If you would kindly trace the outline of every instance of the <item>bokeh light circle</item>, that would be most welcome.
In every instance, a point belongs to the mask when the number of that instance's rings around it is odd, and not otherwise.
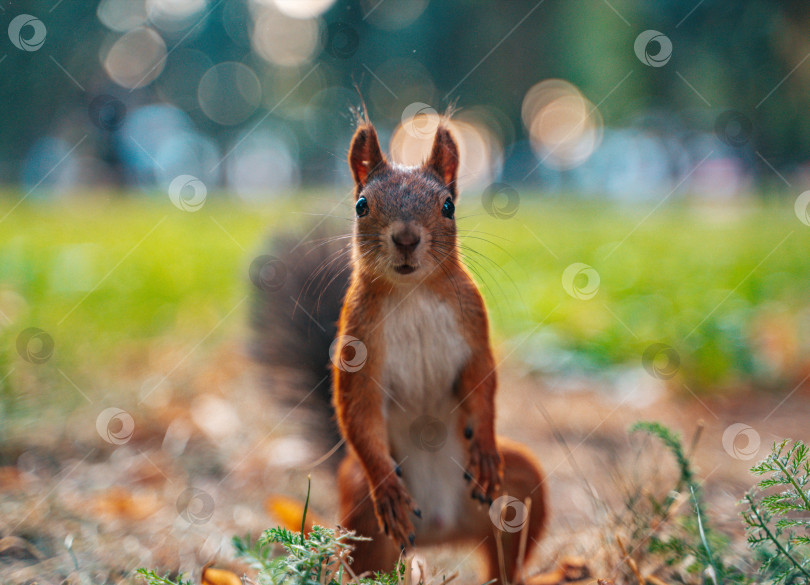
[[[197,24],[208,6],[208,0],[146,0],[146,10],[149,20],[160,29],[169,33],[177,33]]]
[[[123,33],[144,25],[147,21],[147,14],[144,0],[101,0],[96,11],[98,19],[108,28],[113,31]]]
[[[297,158],[297,148],[291,148],[289,143],[295,138],[292,134],[284,131],[262,129],[254,132],[247,131],[235,139],[235,144],[226,164],[226,175],[228,188],[244,200],[253,202],[265,201],[270,197],[295,190],[301,181]]]
[[[199,84],[197,95],[200,106],[205,115],[215,122],[222,125],[232,125],[239,124],[252,115],[261,101],[262,93],[261,86],[258,78],[251,68],[241,63],[235,62],[224,62],[211,67],[202,77]]]
[[[299,66],[311,60],[319,50],[320,44],[320,34],[318,21],[313,19],[305,19],[292,18],[272,9],[264,9],[256,20],[251,39],[253,47],[257,54],[270,63],[279,66],[292,67]]]
[[[120,37],[111,47],[104,60],[104,68],[111,79],[123,87],[134,89],[140,88],[149,84],[160,75],[165,64],[167,52],[166,45],[161,36],[151,28],[137,28]]]
[[[283,14],[290,17],[300,19],[308,19],[318,17],[329,9],[335,2],[335,0],[274,0],[276,8]]]
[[[417,138],[432,138],[439,125],[441,119],[436,110],[429,105],[421,102],[415,102],[406,107],[402,113],[401,120],[403,127]]]
[[[546,166],[561,170],[574,168],[587,160],[599,145],[602,135],[602,120],[598,109],[573,85],[560,79],[550,79],[538,83],[529,90],[524,98],[521,110],[522,121],[528,129],[532,148],[535,153]]]
[[[460,191],[472,187],[482,187],[490,183],[496,174],[502,159],[502,146],[497,139],[480,120],[471,117],[449,120],[447,125],[458,144],[461,163],[457,180]],[[434,136],[413,128],[416,123],[420,129],[424,126],[424,121],[418,121],[414,117],[402,122],[395,130],[391,140],[391,154],[394,162],[410,166],[422,164],[429,155]]]
[[[163,186],[170,186],[171,182],[179,175],[192,174],[207,186],[213,186],[217,184],[220,178],[220,168],[217,164],[222,160],[220,151],[217,144],[213,138],[188,130],[190,131],[175,131],[161,141],[155,151],[154,155],[156,166],[155,174],[159,184]]]

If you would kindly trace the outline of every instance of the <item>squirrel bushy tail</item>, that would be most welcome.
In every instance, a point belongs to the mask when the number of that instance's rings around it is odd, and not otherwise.
[[[251,264],[250,275],[254,291],[251,312],[252,333],[250,347],[251,357],[264,366],[265,383],[291,419],[306,424],[308,437],[318,440],[317,448],[329,450],[340,441],[332,404],[332,385],[329,350],[337,332],[337,323],[350,275],[350,238],[335,235],[339,231],[320,225],[303,237],[287,236],[271,238],[265,254],[257,257]],[[333,463],[340,459],[331,457]]]

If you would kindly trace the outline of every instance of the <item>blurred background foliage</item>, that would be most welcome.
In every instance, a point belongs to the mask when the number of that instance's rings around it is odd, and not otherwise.
[[[10,1],[1,19],[7,24],[20,13],[41,19],[48,33],[38,49],[24,52],[5,42],[0,96],[7,112],[0,149],[0,180],[29,189],[35,185],[62,190],[83,186],[167,187],[180,170],[253,200],[306,184],[331,184],[347,176],[342,160],[352,125],[349,106],[358,104],[355,83],[366,99],[373,118],[387,136],[396,129],[409,105],[420,103],[440,111],[455,102],[476,134],[484,160],[469,172],[481,186],[499,177],[513,184],[644,199],[669,192],[694,163],[708,156],[691,185],[701,191],[732,195],[758,182],[786,186],[778,176],[804,175],[810,144],[810,119],[805,115],[810,73],[804,62],[810,50],[806,33],[810,10],[805,2],[749,1],[592,2],[463,0],[405,0],[104,0],[64,5],[56,0]],[[574,162],[546,156],[553,128],[533,128],[543,108],[526,108],[534,86],[547,79],[566,79],[574,96],[585,99],[596,143]],[[661,68],[644,65],[633,51],[636,38],[645,30],[658,30],[671,41],[671,57]]]
[[[71,387],[132,388],[122,371],[140,372],[155,349],[174,342],[191,351],[230,336],[248,307],[248,267],[265,232],[299,229],[303,237],[316,214],[352,219],[351,188],[345,157],[360,91],[393,159],[408,164],[423,156],[439,113],[456,104],[453,128],[462,145],[460,224],[465,231],[466,254],[492,309],[495,335],[507,354],[565,386],[572,378],[593,376],[619,388],[659,385],[694,394],[749,388],[790,391],[810,373],[807,292],[810,285],[808,215],[793,202],[806,185],[810,150],[808,6],[802,2],[659,1],[333,0],[106,0],[73,3],[56,0],[8,1],[0,19],[11,30],[0,51],[0,100],[6,111],[0,147],[0,261],[0,383],[9,408],[35,408],[56,392],[82,400]],[[20,331],[40,327],[56,344],[50,368],[33,368],[17,349]],[[571,297],[560,275],[577,261],[593,267],[601,277],[592,299]],[[11,23],[22,14],[40,20],[47,32],[39,46],[32,25],[15,34]],[[641,357],[655,343],[666,345],[661,364]],[[654,39],[637,47],[644,31],[659,31]],[[115,376],[99,374],[114,363]]]

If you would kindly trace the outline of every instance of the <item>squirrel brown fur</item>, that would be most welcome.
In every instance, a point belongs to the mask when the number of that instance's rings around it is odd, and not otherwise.
[[[438,127],[427,162],[414,168],[389,163],[382,153],[374,126],[362,118],[349,148],[348,162],[355,184],[356,216],[351,243],[351,272],[338,322],[337,337],[331,348],[333,403],[340,432],[349,447],[338,470],[339,524],[372,540],[359,542],[353,554],[355,573],[392,570],[402,549],[431,544],[467,543],[485,553],[489,579],[501,579],[495,521],[490,516],[490,504],[500,496],[532,501],[527,518],[518,519],[518,530],[507,527],[500,535],[506,580],[515,583],[517,567],[529,556],[541,536],[547,518],[544,478],[539,464],[527,448],[495,435],[496,366],[490,343],[488,317],[482,297],[459,255],[454,211],[457,200],[458,147],[445,122]],[[529,532],[523,560],[519,558],[520,527]]]

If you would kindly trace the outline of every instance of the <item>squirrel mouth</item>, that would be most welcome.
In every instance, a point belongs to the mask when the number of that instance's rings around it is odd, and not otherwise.
[[[416,269],[416,267],[411,265],[403,264],[403,265],[397,266],[393,269],[399,274],[406,275],[413,273]]]

